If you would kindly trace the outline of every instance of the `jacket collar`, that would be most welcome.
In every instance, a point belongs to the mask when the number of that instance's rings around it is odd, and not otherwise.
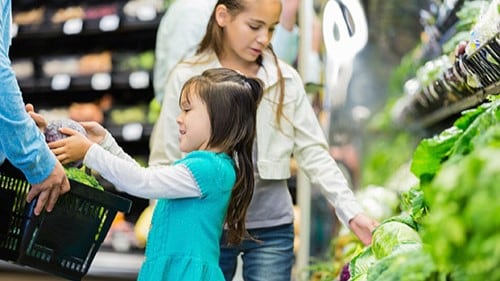
[[[265,83],[265,89],[276,85],[278,81],[277,71],[277,67],[273,56],[270,50],[266,49],[262,54],[263,58],[262,61],[262,65],[259,69],[257,73],[257,78],[261,79]],[[203,68],[207,69],[210,68],[218,68],[223,67],[220,62],[216,55],[214,51],[210,51],[198,55],[194,57],[191,61],[197,64],[199,63],[203,64]],[[284,79],[289,79],[293,77],[292,67],[291,67],[282,61],[278,60],[282,74]]]
[[[275,59],[273,55],[269,49],[266,49],[262,54],[263,58],[262,61],[262,65],[257,73],[257,77],[265,82],[266,88],[269,87],[275,86],[278,82],[277,66],[275,63]],[[278,59],[279,66],[282,73],[283,79],[289,79],[293,77],[292,68],[288,65],[282,61]]]

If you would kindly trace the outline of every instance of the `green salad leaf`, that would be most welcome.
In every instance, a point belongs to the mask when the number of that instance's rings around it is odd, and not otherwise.
[[[411,165],[411,170],[415,175],[421,179],[425,176],[432,178],[441,166],[442,162],[446,160],[450,154],[451,150],[458,139],[462,135],[463,131],[457,127],[453,126],[445,130],[438,135],[421,141],[415,150]]]
[[[82,168],[70,167],[66,167],[65,169],[67,177],[75,181],[94,188],[100,190],[104,190],[104,188],[103,187],[95,177],[86,173],[85,172]]]
[[[424,244],[428,245],[434,259],[441,272],[451,272],[462,280],[500,280],[500,268],[498,264],[500,257],[500,212],[500,190],[498,183],[500,176],[500,150],[496,147],[479,147],[456,163],[445,163],[433,182],[426,187],[425,196],[430,208],[430,212],[422,221],[423,228],[422,237]],[[487,130],[497,132],[500,124]]]
[[[408,249],[416,247],[420,247],[422,243],[418,232],[414,229],[405,223],[400,222],[396,221],[388,221],[386,222],[382,222],[374,231],[372,237],[372,249],[374,254],[377,259],[380,259],[390,255],[399,247],[403,244],[411,244]]]
[[[355,276],[361,275],[367,272],[369,267],[370,267],[375,263],[376,259],[374,255],[370,246],[363,248],[363,251],[353,258],[349,264],[349,270],[351,277],[352,278],[357,277]]]
[[[436,273],[436,267],[432,260],[432,257],[426,252],[421,249],[417,249],[412,251],[406,251],[397,255],[391,255],[378,261],[367,271],[367,281],[432,281]]]

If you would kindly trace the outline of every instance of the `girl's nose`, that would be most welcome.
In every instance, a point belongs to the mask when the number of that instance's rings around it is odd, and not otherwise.
[[[258,34],[257,38],[257,42],[262,45],[265,46],[267,46],[269,44],[270,40],[270,34],[271,34],[268,30],[264,30]]]

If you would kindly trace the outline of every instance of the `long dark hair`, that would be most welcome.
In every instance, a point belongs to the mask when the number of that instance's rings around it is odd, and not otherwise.
[[[206,105],[211,125],[211,136],[208,142],[207,147],[219,147],[226,153],[235,159],[237,174],[236,182],[233,188],[225,220],[228,230],[228,244],[238,244],[246,237],[245,219],[248,207],[252,198],[254,187],[254,174],[252,158],[252,151],[256,130],[256,116],[257,108],[263,93],[263,84],[259,79],[247,77],[233,70],[225,68],[208,69],[200,75],[192,77],[183,86],[182,93],[197,94]]]
[[[218,0],[207,25],[207,29],[203,38],[199,45],[196,53],[199,54],[209,50],[213,50],[219,58],[224,49],[223,47],[225,43],[223,36],[223,29],[218,25],[215,17],[216,7],[224,4],[233,18],[246,9],[246,2],[250,0]],[[285,92],[284,80],[281,69],[279,65],[277,56],[272,48],[270,43],[267,48],[271,51],[277,68],[277,73],[279,89],[280,92],[276,109],[276,122],[280,128],[281,118],[283,115],[283,104]],[[262,64],[262,56],[259,56],[256,62],[260,65]]]

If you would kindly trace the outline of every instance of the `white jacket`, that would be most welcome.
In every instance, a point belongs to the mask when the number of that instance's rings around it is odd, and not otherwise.
[[[320,185],[330,203],[335,207],[337,215],[342,222],[347,226],[350,219],[362,212],[362,208],[357,202],[342,173],[329,153],[326,138],[305,92],[302,80],[294,68],[280,61],[280,66],[285,82],[285,92],[283,112],[285,117],[281,119],[281,128],[277,126],[275,109],[278,102],[279,94],[278,79],[274,59],[268,50],[263,55],[263,62],[256,76],[265,83],[265,93],[257,111],[257,167],[260,178],[267,180],[282,180],[290,178],[290,163],[292,154],[300,167],[305,171],[312,183]],[[175,120],[180,111],[178,106],[180,92],[183,84],[192,76],[200,74],[206,69],[222,67],[219,61],[214,53],[206,53],[194,57],[177,65],[169,78],[162,107],[161,113],[153,131],[150,144],[151,151],[149,165],[168,164],[182,157],[178,144],[178,127]]]

